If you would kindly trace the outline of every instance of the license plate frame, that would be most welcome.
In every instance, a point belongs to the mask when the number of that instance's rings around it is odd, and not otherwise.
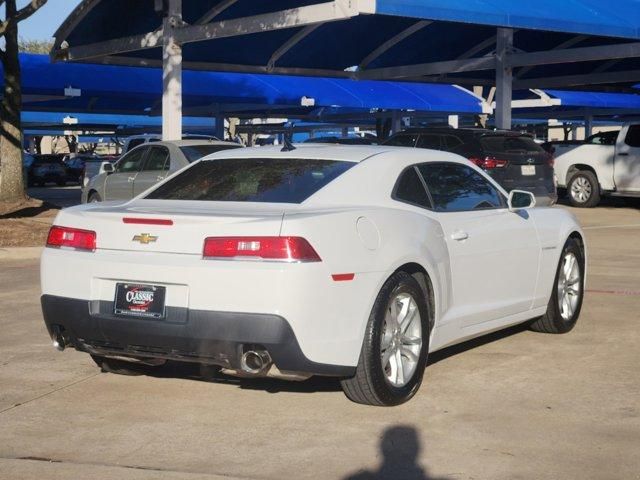
[[[534,165],[522,165],[521,168],[521,174],[524,176],[535,176],[536,174],[536,166]]]
[[[147,284],[121,282],[116,284],[115,291],[114,306],[113,311],[115,315],[147,319],[160,320],[165,318],[166,308],[166,287]]]

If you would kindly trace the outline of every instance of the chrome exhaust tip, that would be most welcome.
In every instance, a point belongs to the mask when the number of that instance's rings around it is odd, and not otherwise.
[[[61,352],[65,350],[66,346],[66,342],[63,335],[61,330],[59,328],[55,328],[53,332],[52,339],[52,344],[55,349]]]
[[[258,375],[268,370],[271,366],[272,360],[269,354],[266,350],[249,350],[242,355],[241,360],[241,368],[242,372],[252,375]]]

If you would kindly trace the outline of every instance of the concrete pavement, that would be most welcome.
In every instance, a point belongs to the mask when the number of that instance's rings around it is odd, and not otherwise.
[[[405,406],[385,409],[359,406],[349,402],[332,379],[314,379],[300,384],[266,380],[211,379],[196,368],[179,367],[156,376],[128,377],[100,373],[87,355],[68,350],[60,354],[51,347],[39,312],[38,260],[29,259],[0,260],[0,479],[120,478],[125,479],[317,479],[377,478],[442,479],[555,479],[640,480],[640,247],[640,210],[611,206],[575,212],[586,227],[589,246],[589,290],[578,327],[568,335],[553,336],[534,333],[518,328],[432,355],[421,392]]]
[[[29,188],[27,193],[30,197],[45,201],[64,208],[80,204],[81,190],[80,186],[74,185],[61,187],[54,186]]]

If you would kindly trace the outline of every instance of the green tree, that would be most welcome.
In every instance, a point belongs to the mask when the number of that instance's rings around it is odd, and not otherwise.
[[[4,49],[0,49],[0,59],[2,63],[4,74],[4,89],[2,101],[0,105],[0,201],[5,200],[17,201],[25,197],[25,191],[22,170],[22,155],[23,149],[21,121],[22,100],[21,77],[21,70],[19,60],[19,45],[18,24],[28,18],[48,2],[45,0],[30,0],[23,8],[17,8],[17,0],[0,0],[0,7],[5,6],[5,18],[0,21],[0,38],[4,38]]]

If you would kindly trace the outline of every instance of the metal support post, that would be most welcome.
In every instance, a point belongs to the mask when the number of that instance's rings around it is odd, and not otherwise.
[[[585,118],[585,139],[593,134],[593,115],[587,115]]]
[[[220,140],[225,140],[225,116],[221,114],[217,114],[215,117],[215,132],[214,136]]]
[[[507,65],[507,56],[513,51],[513,30],[506,28],[497,28],[497,35],[496,66],[496,101],[495,120],[497,128],[510,130],[512,122],[513,73],[513,69]]]
[[[175,33],[182,23],[182,0],[168,0],[168,12],[163,21],[163,99],[162,103],[163,125],[163,140],[167,141],[178,140],[182,139],[182,45],[176,40]]]

